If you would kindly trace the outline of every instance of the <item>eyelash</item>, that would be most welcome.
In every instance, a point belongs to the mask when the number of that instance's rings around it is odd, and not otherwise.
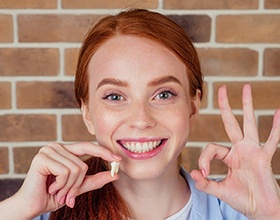
[[[153,99],[172,99],[170,98],[175,97],[178,95],[177,92],[171,89],[163,89],[158,92],[157,93]],[[123,101],[125,98],[117,92],[112,91],[107,94],[105,94],[102,98],[102,99],[107,100],[113,101],[115,102],[119,101]],[[164,93],[169,93],[167,94],[171,96],[172,97],[163,98],[159,98],[158,96]],[[114,99],[112,98],[113,96],[114,98]],[[118,99],[115,99],[116,98]]]
[[[124,100],[124,97],[116,92],[109,92],[111,93],[106,94],[101,98],[105,100],[106,100],[106,99],[111,101],[120,101]],[[118,99],[116,100],[117,99],[112,99],[113,95],[114,97],[118,97]]]
[[[160,94],[167,93],[170,95],[172,96],[167,98],[163,98],[164,99],[171,99],[172,97],[176,97],[178,95],[177,92],[171,89],[164,89],[160,91],[156,94],[155,98],[156,100],[156,97],[160,95]],[[162,98],[160,98],[158,99],[162,99]]]

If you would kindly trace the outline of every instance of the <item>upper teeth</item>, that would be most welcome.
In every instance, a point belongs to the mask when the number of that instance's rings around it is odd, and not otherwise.
[[[143,153],[152,150],[158,146],[161,142],[160,140],[158,141],[141,142],[125,142],[121,144],[127,149],[133,152],[138,153]]]

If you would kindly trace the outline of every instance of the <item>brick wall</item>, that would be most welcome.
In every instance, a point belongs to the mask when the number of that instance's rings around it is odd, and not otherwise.
[[[197,159],[203,147],[209,142],[217,142],[228,145],[228,139],[223,129],[217,105],[217,88],[223,84],[228,85],[231,104],[240,122],[242,122],[241,89],[244,82],[251,82],[253,89],[253,94],[261,141],[265,141],[271,128],[273,111],[280,106],[280,0],[274,0],[212,0],[113,0],[109,1],[97,0],[31,0],[27,1],[9,0],[0,0],[0,180],[1,190],[14,179],[18,187],[18,179],[23,179],[33,157],[41,146],[51,141],[66,142],[94,140],[87,132],[81,120],[80,114],[73,96],[73,81],[78,50],[83,36],[93,21],[104,14],[116,12],[123,8],[132,7],[142,7],[155,10],[168,15],[183,26],[192,38],[199,52],[205,77],[205,86],[206,90],[201,111],[201,117],[188,145],[183,153],[183,161],[186,168],[190,170],[197,167]],[[218,162],[212,162],[212,174],[217,176],[226,174],[226,167]],[[273,169],[276,177],[280,180],[280,147],[273,160]]]

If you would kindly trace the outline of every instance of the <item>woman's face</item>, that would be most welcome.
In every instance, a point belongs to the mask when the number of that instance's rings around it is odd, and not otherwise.
[[[197,106],[199,98],[191,99],[189,95],[189,84],[186,66],[169,50],[156,42],[143,38],[131,36],[117,36],[105,42],[92,57],[88,66],[89,82],[89,98],[88,103],[82,105],[83,116],[90,133],[95,134],[99,145],[106,147],[123,158],[120,167],[121,173],[135,179],[154,178],[177,166],[177,158],[187,141],[190,128],[198,111]]]

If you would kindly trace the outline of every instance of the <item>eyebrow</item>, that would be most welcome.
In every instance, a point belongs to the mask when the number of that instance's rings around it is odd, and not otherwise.
[[[102,80],[101,80],[98,85],[96,89],[96,90],[100,87],[104,85],[108,84],[124,87],[128,87],[128,83],[117,79],[111,78],[106,78]]]
[[[170,75],[166,76],[164,76],[154,80],[149,83],[148,82],[148,86],[155,86],[166,83],[170,82],[174,82],[179,84],[182,85],[180,81],[175,77]]]
[[[179,84],[182,85],[180,81],[175,77],[170,75],[166,76],[164,76],[156,79],[148,83],[148,86],[155,86],[170,82],[174,82]],[[106,78],[102,80],[101,80],[98,85],[96,89],[96,90],[102,86],[107,84],[119,86],[124,87],[128,87],[128,83],[124,81],[112,78]]]

